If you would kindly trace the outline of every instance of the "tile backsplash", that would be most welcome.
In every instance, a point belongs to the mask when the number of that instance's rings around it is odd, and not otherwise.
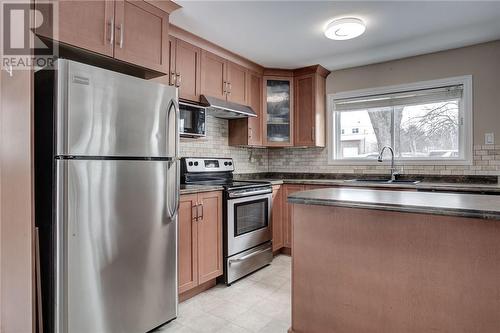
[[[384,174],[389,172],[389,166],[385,165],[368,166],[358,165],[328,165],[328,155],[327,148],[287,148],[283,149],[277,148],[256,148],[234,147],[228,145],[228,120],[207,116],[207,137],[197,139],[181,138],[180,151],[181,156],[204,157],[233,157],[235,165],[235,174],[269,172],[310,173],[372,174]],[[474,160],[472,166],[420,165],[413,165],[397,166],[399,172],[403,174],[422,175],[487,175],[500,176],[500,145],[489,145],[487,146],[474,146]]]
[[[190,138],[180,138],[180,155],[183,157],[233,157],[235,168],[235,173],[255,173],[268,171],[268,151],[264,148],[255,148],[233,147],[228,145],[228,120],[216,118],[207,114],[206,125],[206,130],[207,136],[203,138],[192,139]]]
[[[297,148],[289,148],[287,149],[269,149],[269,154],[268,159],[270,172],[303,172],[326,173],[341,173],[346,174],[350,173],[361,174],[377,174],[388,173],[390,167],[386,165],[328,165],[328,152],[326,148],[313,148],[309,149]],[[424,175],[500,175],[500,145],[493,145],[489,146],[474,146],[474,157],[473,165],[468,166],[448,165],[396,165],[398,171],[403,174]]]

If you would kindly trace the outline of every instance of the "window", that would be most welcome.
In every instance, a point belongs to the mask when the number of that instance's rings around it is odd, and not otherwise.
[[[470,164],[472,152],[472,125],[471,88],[472,80],[470,76],[423,82],[401,86],[341,93],[330,96],[331,115],[330,120],[331,136],[329,154],[331,163],[359,162],[364,163],[376,162],[379,151],[385,146],[392,146],[395,151],[395,158],[403,163],[414,164]],[[346,128],[352,130],[347,133]]]

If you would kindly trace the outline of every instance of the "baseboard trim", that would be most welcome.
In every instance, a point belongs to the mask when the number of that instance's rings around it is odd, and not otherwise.
[[[282,248],[280,252],[282,253],[280,254],[284,254],[290,256],[292,255],[292,251],[291,248],[285,247],[283,248]]]
[[[216,279],[212,279],[187,291],[180,294],[179,295],[179,303],[183,302],[207,290],[213,288],[216,284]]]

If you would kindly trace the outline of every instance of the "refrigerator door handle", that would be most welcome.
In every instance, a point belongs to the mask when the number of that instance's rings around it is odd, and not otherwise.
[[[169,214],[170,220],[174,218],[178,211],[180,200],[180,177],[179,154],[179,108],[177,102],[172,98],[169,105],[167,115],[167,119],[170,120],[170,115],[172,110],[174,110],[175,114],[174,130],[175,140],[174,156],[172,156],[172,161],[175,165],[175,186],[173,187],[174,191],[173,195],[168,193],[167,194],[167,209]],[[170,198],[175,198],[173,206],[172,208]],[[171,182],[168,178],[169,173],[167,171],[167,183]],[[170,134],[166,136],[170,139]],[[168,189],[172,187],[167,186]],[[169,126],[171,126],[170,122]]]

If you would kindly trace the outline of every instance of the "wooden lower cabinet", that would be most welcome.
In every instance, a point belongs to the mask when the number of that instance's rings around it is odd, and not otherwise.
[[[198,231],[198,269],[199,285],[223,274],[222,253],[222,192],[207,192],[198,194],[198,201],[201,206],[201,215],[197,223]]]
[[[291,223],[293,215],[293,205],[288,203],[287,199],[289,195],[293,193],[306,190],[304,185],[296,185],[288,184],[283,186],[283,203],[282,207],[283,213],[283,223],[284,245],[285,248],[291,248],[292,232],[292,223]]]
[[[273,252],[281,249],[284,245],[283,222],[282,205],[283,203],[281,186],[273,186],[272,199],[272,241],[273,243],[272,248]]]
[[[198,201],[197,194],[193,194],[189,195],[181,195],[180,200],[178,222],[178,290],[180,294],[195,287],[198,285],[198,235],[197,221],[195,221],[196,207]]]
[[[221,191],[182,195],[181,194],[178,223],[178,288],[179,294],[184,293],[223,274],[222,241],[222,193]]]

